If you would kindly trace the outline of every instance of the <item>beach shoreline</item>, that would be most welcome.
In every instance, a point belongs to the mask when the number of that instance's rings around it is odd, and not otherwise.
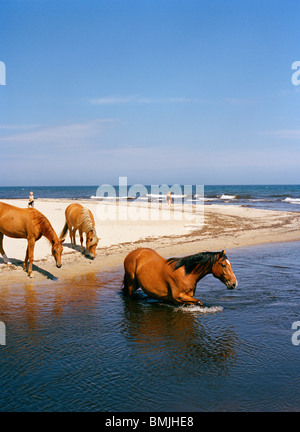
[[[4,249],[13,265],[6,265],[0,256],[0,287],[29,282],[34,283],[48,280],[67,279],[93,272],[103,271],[123,264],[124,259],[129,252],[139,247],[148,247],[154,249],[164,257],[182,256],[205,251],[215,251],[262,244],[300,240],[300,212],[264,210],[234,205],[218,205],[188,206],[188,215],[195,217],[192,221],[179,217],[183,209],[175,206],[169,210],[167,203],[155,204],[145,202],[141,205],[136,203],[115,203],[91,202],[87,200],[49,199],[36,199],[35,208],[42,212],[50,221],[58,236],[63,228],[65,208],[72,202],[78,202],[90,209],[94,214],[97,234],[100,238],[95,259],[91,260],[81,252],[78,237],[76,247],[71,248],[69,236],[66,237],[62,259],[62,268],[56,268],[49,243],[44,237],[37,241],[35,247],[35,257],[33,269],[34,279],[30,279],[22,267],[28,241],[24,239],[12,239],[4,236]],[[143,211],[150,212],[152,208],[152,215],[159,215],[158,220],[135,220],[124,217],[124,210],[129,214],[141,215]],[[22,208],[27,207],[27,200],[13,199],[0,201]],[[101,219],[104,210],[123,217],[110,220]]]

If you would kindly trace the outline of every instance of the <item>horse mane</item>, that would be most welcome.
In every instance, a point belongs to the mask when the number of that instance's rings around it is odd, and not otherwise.
[[[44,236],[48,239],[51,244],[53,240],[54,241],[57,242],[57,236],[51,224],[47,218],[41,213],[37,210],[33,208],[29,210],[32,212],[32,218],[35,225],[39,227],[41,233],[41,237],[42,235]]]
[[[218,253],[219,252],[203,252],[197,254],[191,255],[181,258],[170,258],[167,260],[167,264],[171,264],[175,263],[174,270],[175,270],[183,266],[184,266],[186,275],[190,274],[194,270],[196,266],[201,264],[203,265],[208,264],[208,263],[212,265],[215,261],[215,258]]]
[[[93,233],[96,237],[97,238],[96,230],[90,215],[89,210],[85,207],[83,207],[82,211],[81,220],[81,224],[82,230],[86,233],[92,231]]]
[[[81,225],[82,229],[84,232],[88,232],[93,230],[94,226],[89,213],[88,209],[84,207],[82,210],[81,219]]]

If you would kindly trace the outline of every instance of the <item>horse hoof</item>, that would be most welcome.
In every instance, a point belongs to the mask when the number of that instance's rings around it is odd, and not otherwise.
[[[34,278],[34,277],[33,273],[31,273],[28,275],[30,278]]]

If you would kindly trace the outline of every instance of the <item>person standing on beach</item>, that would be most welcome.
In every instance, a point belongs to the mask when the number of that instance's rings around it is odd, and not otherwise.
[[[169,208],[172,202],[172,198],[171,191],[169,191],[166,195],[166,199],[168,203],[169,206]]]
[[[28,208],[30,207],[34,207],[34,198],[33,193],[31,190],[29,197]]]

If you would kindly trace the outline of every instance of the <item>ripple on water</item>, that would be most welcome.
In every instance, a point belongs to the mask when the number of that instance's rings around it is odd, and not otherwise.
[[[239,282],[238,288],[232,292],[214,278],[205,278],[197,285],[197,293],[206,306],[177,306],[150,299],[140,291],[133,300],[123,296],[120,291],[123,274],[122,267],[88,275],[65,282],[55,281],[0,289],[0,320],[5,322],[7,330],[7,346],[0,348],[1,410],[54,411],[70,410],[127,411],[225,410],[233,407],[237,410],[280,410],[283,406],[295,411],[300,407],[300,398],[294,378],[300,376],[299,349],[291,344],[291,323],[299,319],[299,270],[295,268],[289,271],[292,262],[297,262],[299,247],[297,243],[227,251]]]

